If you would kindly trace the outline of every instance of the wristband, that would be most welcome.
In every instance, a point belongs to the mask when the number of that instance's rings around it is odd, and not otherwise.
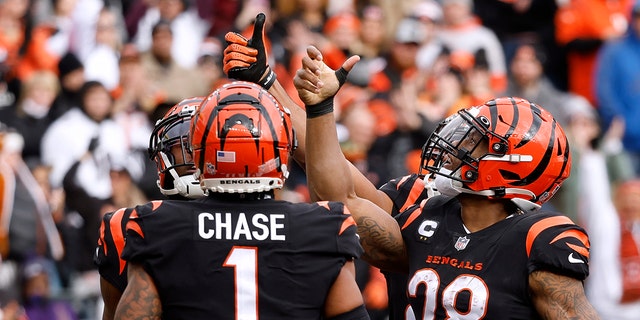
[[[275,83],[277,77],[274,71],[267,66],[267,68],[269,68],[269,71],[266,77],[262,79],[261,79],[259,84],[266,90],[269,90],[271,86]]]
[[[333,99],[333,95],[317,104],[311,105],[305,105],[306,111],[306,115],[308,119],[314,118],[333,112],[334,106]]]

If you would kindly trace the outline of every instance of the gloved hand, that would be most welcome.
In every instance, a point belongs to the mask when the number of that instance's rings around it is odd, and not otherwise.
[[[260,85],[264,88],[268,90],[275,81],[276,76],[267,63],[267,56],[264,41],[264,26],[266,17],[264,13],[259,13],[255,18],[253,33],[251,39],[247,39],[243,36],[235,32],[229,32],[224,36],[228,46],[224,49],[223,65],[223,69],[229,78],[252,82]]]

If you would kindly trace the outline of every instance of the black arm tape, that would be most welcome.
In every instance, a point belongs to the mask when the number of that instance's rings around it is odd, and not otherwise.
[[[335,71],[335,74],[339,83],[340,87],[341,86],[346,82],[348,73],[349,73],[347,70],[342,67]]]
[[[271,86],[275,83],[277,77],[274,71],[269,68],[269,70],[268,74],[264,78],[260,80],[260,84],[265,90],[269,90]]]
[[[314,118],[333,112],[334,108],[334,95],[317,104],[311,105],[305,105],[306,111],[306,115],[308,119]]]
[[[364,304],[350,311],[340,314],[330,318],[327,318],[327,320],[369,320],[370,318],[368,313],[364,305]]]

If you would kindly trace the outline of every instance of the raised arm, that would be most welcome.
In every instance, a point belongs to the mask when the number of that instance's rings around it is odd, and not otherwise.
[[[406,270],[406,252],[398,224],[390,215],[373,203],[356,195],[349,163],[344,157],[339,144],[333,111],[333,98],[346,78],[348,72],[360,58],[356,56],[349,58],[337,72],[329,68],[323,61],[317,47],[308,47],[308,56],[303,58],[302,68],[297,71],[294,82],[300,96],[306,107],[306,160],[306,170],[310,189],[319,199],[344,202],[356,221],[361,242],[365,251],[363,259],[382,269],[401,271]]]
[[[306,118],[305,110],[294,102],[277,78],[268,64],[268,60],[263,38],[264,34],[265,15],[261,13],[256,16],[253,33],[251,39],[247,39],[238,33],[230,32],[225,35],[227,46],[224,51],[224,71],[230,78],[257,83],[261,85],[266,89],[283,105],[291,111],[291,117],[298,139],[298,147],[294,155],[294,159],[302,168],[306,167]],[[345,159],[345,163],[349,166],[349,172],[352,177],[356,192],[360,197],[370,200],[390,214],[393,207],[393,202],[386,194],[378,190],[358,169]]]
[[[116,320],[137,320],[162,319],[162,308],[159,296],[153,280],[146,272],[140,264],[128,262],[128,284],[118,304],[115,315]]]
[[[582,282],[577,279],[552,273],[547,271],[535,271],[529,275],[529,286],[533,302],[536,309],[543,319],[600,319],[598,315],[586,298]]]

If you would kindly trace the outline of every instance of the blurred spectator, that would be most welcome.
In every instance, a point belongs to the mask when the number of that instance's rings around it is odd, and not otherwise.
[[[234,30],[233,26],[234,20],[240,10],[242,4],[242,0],[194,0],[200,17],[208,22],[210,26],[208,34],[209,37],[217,37],[223,35],[227,32]]]
[[[442,53],[443,47],[438,37],[438,33],[442,22],[443,15],[441,6],[436,0],[421,0],[417,2],[412,15],[420,21],[425,34],[423,42],[420,44],[420,48],[417,55],[417,65],[420,70],[430,72],[439,56]]]
[[[31,35],[31,30],[33,27],[32,22],[28,14],[29,0],[5,0],[0,2],[0,59],[2,74],[8,82],[16,79],[16,67],[19,61],[24,54],[29,41],[28,40]]]
[[[122,45],[122,41],[119,30],[123,29],[119,25],[119,21],[114,10],[105,7],[100,11],[95,24],[95,42],[93,47],[89,48],[83,64],[84,66],[85,80],[90,81],[100,81],[108,90],[112,90],[117,87],[119,80],[119,70],[118,66],[119,56],[119,52]]]
[[[44,191],[21,156],[24,140],[18,132],[8,131],[2,134],[2,150],[0,150],[0,172],[2,176],[3,195],[2,214],[3,228],[7,235],[6,239],[8,243],[3,243],[3,260],[12,260],[21,262],[31,255],[51,256],[57,260],[62,259],[64,254],[61,239],[52,217],[53,209]]]
[[[622,293],[619,302],[629,307],[624,308],[636,310],[633,312],[628,312],[625,314],[634,315],[640,314],[640,277],[638,273],[640,269],[640,180],[636,179],[625,182],[619,186],[614,194],[614,204],[619,215],[621,228],[620,258],[622,277]]]
[[[640,176],[640,126],[637,125],[640,121],[640,1],[636,0],[630,26],[624,38],[607,43],[601,50],[597,61],[595,83],[598,103],[604,126],[608,127],[614,118],[619,117],[625,122],[626,128],[623,140],[624,147],[632,157],[636,176]]]
[[[602,134],[597,113],[593,107],[586,99],[577,95],[573,95],[563,104],[567,117],[567,124],[564,128],[570,143],[573,162],[570,176],[552,199],[550,203],[559,211],[566,215],[579,225],[584,226],[592,216],[600,214],[597,208],[606,205],[608,197],[602,197],[610,194],[610,187],[633,176],[633,170],[628,156],[622,148],[620,140],[624,132],[624,123],[618,119],[611,126],[606,133]]]
[[[612,199],[612,188],[629,177],[631,170],[628,160],[619,146],[625,124],[617,120],[601,138],[597,113],[584,97],[575,96],[580,100],[566,105],[569,112],[569,124],[565,129],[570,140],[573,162],[570,176],[560,190],[551,200],[556,207],[585,229],[589,234],[591,244],[589,261],[590,273],[585,282],[585,291],[588,298],[602,319],[637,319],[637,311],[630,313],[624,311],[625,307],[619,304],[621,282],[619,257],[620,235],[620,224]]]
[[[455,114],[459,110],[471,106],[481,105],[490,100],[497,95],[491,85],[491,76],[484,48],[479,50],[473,54],[461,51],[453,52],[449,54],[449,61],[452,72],[458,74],[462,85],[462,90],[460,98],[451,106],[448,109],[445,117]]]
[[[568,70],[568,90],[587,98],[592,105],[597,106],[593,87],[596,57],[601,46],[605,41],[617,38],[623,35],[627,28],[628,22],[628,11],[632,0],[572,0],[559,7],[555,17],[556,33],[556,41],[566,50]]]
[[[143,73],[149,80],[152,88],[157,89],[164,93],[165,101],[181,101],[185,97],[206,95],[210,88],[197,77],[192,76],[197,72],[192,68],[188,69],[177,64],[172,54],[172,45],[175,38],[171,26],[168,22],[160,21],[153,27],[153,39],[150,51],[141,53],[141,61],[144,72]],[[199,44],[189,50],[182,50],[193,52],[197,57]],[[161,0],[164,1],[177,1],[175,0]]]
[[[53,8],[51,16],[44,21],[35,26],[28,44],[26,48],[25,53],[17,68],[18,78],[22,80],[27,79],[34,72],[40,70],[46,70],[57,73],[58,71],[58,62],[63,55],[69,51],[71,35],[73,28],[72,14],[78,0],[57,0],[53,1]]]
[[[22,279],[23,283],[22,287],[24,299],[24,305],[26,314],[30,320],[75,320],[79,318],[72,306],[68,301],[57,299],[52,295],[52,276],[56,275],[51,273],[53,266],[51,262],[43,258],[34,257],[26,261],[23,266]]]
[[[208,23],[199,17],[196,7],[191,5],[189,0],[158,0],[156,5],[148,7],[143,17],[139,20],[137,31],[133,40],[140,51],[152,50],[155,34],[156,25],[161,21],[168,23],[174,39],[169,48],[172,55],[178,65],[187,68],[191,68],[195,67],[198,56],[198,51],[189,48],[198,48],[208,33],[210,27]],[[180,101],[183,97],[174,101]]]
[[[473,54],[477,52],[481,49],[485,50],[488,65],[491,78],[491,87],[496,92],[503,92],[507,87],[506,65],[503,48],[496,35],[492,30],[481,25],[477,17],[473,15],[473,0],[442,0],[443,18],[443,26],[439,34],[440,41],[452,52],[465,52]]]
[[[202,77],[202,81],[207,84],[207,88],[212,92],[224,83],[229,82],[222,70],[222,47],[220,41],[216,38],[207,38],[202,44],[199,51],[199,57],[197,63],[197,69]]]
[[[105,0],[78,0],[72,15],[73,29],[71,35],[70,52],[74,53],[78,58],[78,59],[84,63],[96,44],[96,22],[102,10],[105,6]]]
[[[568,116],[566,106],[570,101],[571,95],[557,89],[546,76],[544,72],[544,63],[547,57],[538,45],[534,43],[522,43],[515,48],[514,54],[509,66],[509,79],[508,88],[506,92],[506,96],[516,96],[524,98],[537,104],[544,107],[548,111],[552,113],[557,121],[564,127],[568,125]]]
[[[24,137],[25,143],[22,153],[23,157],[27,162],[40,159],[40,146],[42,137],[49,126],[56,119],[57,115],[51,108],[55,98],[60,92],[58,78],[52,71],[38,71],[31,74],[29,78],[22,84],[20,97],[15,107],[0,109],[0,118],[9,126],[13,128]]]
[[[140,54],[133,44],[125,44],[120,52],[119,67],[119,78],[118,87],[111,91],[114,100],[114,114],[121,112],[128,112],[136,110],[140,110],[148,114],[153,112],[156,105],[166,99],[165,94],[158,88],[157,88],[147,76],[143,68]]]
[[[363,8],[360,19],[361,21],[359,32],[360,47],[358,49],[356,53],[364,60],[378,58],[384,56],[388,50],[390,40],[384,22],[384,12],[380,6],[372,4]],[[364,62],[362,59],[358,64]]]
[[[80,106],[80,90],[85,82],[84,71],[84,66],[76,56],[74,53],[67,53],[62,57],[58,63],[60,91],[53,104],[51,112],[57,117],[59,117],[71,108]]]
[[[324,26],[323,31],[324,37],[318,37],[316,40],[323,54],[323,60],[331,67],[339,67],[344,60],[355,53],[361,47],[360,38],[361,23],[359,18],[355,13],[346,11],[336,13],[328,18]]]
[[[516,0],[508,1],[492,1],[474,0],[474,12],[480,19],[483,25],[495,32],[503,47],[507,64],[509,64],[519,46],[524,43],[538,43],[540,51],[547,58],[543,62],[545,73],[554,85],[562,90],[566,90],[566,64],[564,52],[559,47],[555,39],[555,27],[554,20],[557,9],[558,3],[567,1]]]
[[[125,166],[126,167],[115,167],[111,169],[110,174],[112,189],[112,200],[114,207],[118,208],[131,207],[135,207],[136,205],[143,204],[149,201],[141,190],[137,186],[132,178],[132,174],[129,172],[129,168]]]
[[[71,109],[53,123],[45,133],[42,143],[42,158],[44,163],[52,167],[51,180],[54,187],[61,186],[63,178],[71,166],[89,152],[95,158],[93,165],[86,164],[87,175],[78,181],[91,195],[101,198],[108,198],[111,192],[109,183],[105,183],[108,179],[108,171],[101,171],[100,167],[109,168],[109,161],[121,159],[126,153],[127,143],[122,131],[110,117],[112,111],[113,103],[109,93],[103,85],[97,82],[86,82],[80,91],[81,101],[80,108]]]

